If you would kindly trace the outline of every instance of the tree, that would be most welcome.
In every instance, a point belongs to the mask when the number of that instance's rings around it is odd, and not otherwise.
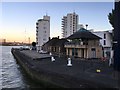
[[[32,42],[32,46],[36,47],[34,46],[36,46],[36,42]]]
[[[112,26],[114,29],[114,12],[115,12],[113,8],[111,14],[110,12],[108,16],[109,22]]]
[[[32,50],[36,50],[36,42],[32,42]]]

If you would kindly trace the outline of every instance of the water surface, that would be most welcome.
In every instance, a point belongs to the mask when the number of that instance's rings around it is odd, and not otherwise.
[[[0,67],[1,75],[0,73],[1,77],[0,75],[0,81],[2,81],[0,85],[1,88],[13,88],[18,89],[33,88],[37,88],[35,87],[39,88],[41,87],[40,85],[32,81],[26,74],[22,69],[16,62],[16,61],[11,52],[11,49],[12,47],[17,48],[21,46],[0,46],[0,55],[2,55],[0,58],[1,61],[0,62],[1,63]]]

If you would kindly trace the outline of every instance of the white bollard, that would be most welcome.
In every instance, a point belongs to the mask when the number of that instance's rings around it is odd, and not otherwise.
[[[52,55],[51,60],[52,62],[56,60],[55,59]]]
[[[68,57],[68,62],[67,66],[72,66],[71,61],[70,57],[69,59]]]
[[[51,51],[50,53],[49,53],[51,57],[52,55]]]

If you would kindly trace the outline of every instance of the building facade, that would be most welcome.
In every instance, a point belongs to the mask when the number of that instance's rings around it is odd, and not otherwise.
[[[81,28],[81,29],[67,38],[69,42],[65,43],[66,53],[66,55],[74,57],[85,58],[101,58],[102,56],[102,47],[99,43],[99,41],[101,38],[93,34],[87,30],[83,28]]]
[[[77,31],[82,28],[84,28],[84,25],[82,24],[78,24],[77,27]]]
[[[105,57],[110,58],[110,54],[112,50],[112,39],[113,39],[112,35],[112,31],[97,31],[92,33],[94,33],[94,34],[102,38],[100,41],[101,46],[102,44],[103,50],[103,57]]]
[[[37,51],[41,50],[42,45],[48,41],[50,36],[50,16],[46,16],[48,15],[44,16],[43,15],[43,19],[39,19],[36,24],[36,41]]]
[[[49,52],[53,53],[51,54],[60,55],[65,55],[65,52],[64,43],[68,41],[67,40],[63,38],[61,39],[58,38],[60,37],[55,37],[51,39],[42,46],[43,50]]]
[[[77,14],[74,12],[72,13],[68,13],[67,16],[63,16],[62,21],[62,34],[63,38],[65,38],[71,35],[77,31],[78,25],[77,27],[78,23],[78,18],[79,18]]]

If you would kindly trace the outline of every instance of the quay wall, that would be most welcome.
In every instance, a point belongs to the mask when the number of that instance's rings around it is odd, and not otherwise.
[[[27,62],[27,59],[32,59],[28,57],[21,53],[20,52],[19,50],[12,49],[11,51],[16,60],[19,65],[20,63],[20,65],[25,71],[29,76],[30,78],[36,82],[40,83],[41,84],[45,87],[62,87],[59,85],[54,84],[56,83],[50,82],[49,78],[50,79],[48,75],[46,74],[48,73],[46,73],[42,70],[37,71],[37,67],[35,70],[35,67],[31,65],[29,65],[31,64]]]
[[[20,50],[14,49],[11,50],[11,51],[13,55],[16,59],[16,60],[21,66],[32,80],[33,80],[40,83],[41,84],[45,87],[50,88],[104,88],[102,87],[106,88],[115,87],[117,86],[114,86],[115,84],[112,85],[112,83],[110,79],[109,81],[111,82],[106,82],[102,80],[103,81],[96,80],[96,77],[91,77],[91,75],[87,76],[83,73],[82,72],[79,76],[79,78],[75,76],[72,76],[68,74],[54,72],[52,70],[48,70],[45,68],[41,68],[42,66],[38,68],[38,67],[34,62],[36,61],[34,60],[28,56],[20,52]]]
[[[16,49],[12,49],[11,51],[13,55],[18,63],[19,64],[20,64],[25,71],[29,76],[31,79],[41,84],[45,87],[54,88],[81,88],[81,87],[80,83],[77,82],[81,82],[82,86],[84,83],[84,85],[90,87],[94,87],[90,85],[85,85],[86,82],[85,81],[81,79],[81,81],[77,80],[77,78],[74,78],[68,75],[62,75],[55,73],[51,73],[50,71],[46,71],[42,69],[41,70],[39,69],[38,71],[37,67],[28,62],[27,58],[28,59],[33,59],[25,55],[18,50]]]

